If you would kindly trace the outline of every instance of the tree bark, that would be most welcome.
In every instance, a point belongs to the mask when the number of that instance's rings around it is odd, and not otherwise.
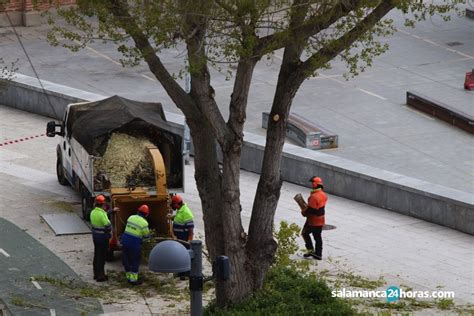
[[[282,181],[280,171],[281,156],[286,135],[287,124],[289,111],[294,97],[305,77],[298,70],[301,56],[307,36],[304,34],[292,33],[293,42],[285,48],[274,98],[268,122],[266,142],[261,173],[253,206],[249,230],[249,240],[247,248],[251,262],[255,263],[252,267],[252,273],[255,281],[254,290],[261,288],[266,274],[273,261],[277,246],[273,236],[273,227],[274,217],[279,198]],[[290,29],[295,30],[302,24],[308,11],[308,3],[304,0],[295,0],[290,15]]]

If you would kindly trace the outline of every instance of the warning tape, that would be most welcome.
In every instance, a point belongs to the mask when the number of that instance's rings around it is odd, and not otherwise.
[[[9,145],[18,143],[29,140],[35,139],[46,135],[44,134],[39,134],[41,135],[36,135],[28,137],[26,137],[14,140],[8,140],[2,143],[0,143],[0,147]]]

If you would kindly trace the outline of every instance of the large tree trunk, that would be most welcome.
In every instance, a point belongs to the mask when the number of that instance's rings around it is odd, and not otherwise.
[[[210,257],[213,258],[225,252],[223,245],[220,241],[224,233],[222,225],[222,193],[221,189],[222,177],[219,167],[217,156],[216,143],[215,138],[210,128],[202,128],[203,123],[189,121],[189,124],[195,152],[194,160],[195,168],[195,178],[201,202],[206,240],[206,245],[208,249]]]
[[[252,279],[248,272],[248,258],[245,247],[246,241],[246,235],[243,228],[241,220],[240,187],[239,188],[241,144],[238,142],[233,146],[229,146],[223,153],[223,172],[222,191],[223,195],[222,214],[222,225],[224,228],[224,235],[220,238],[224,244],[225,253],[229,258],[232,264],[230,280],[225,282],[217,281],[216,296],[218,306],[224,306],[231,302],[236,302],[248,295],[249,291],[252,287]]]
[[[268,124],[266,142],[261,173],[253,206],[252,215],[249,230],[249,241],[247,245],[248,255],[252,263],[252,273],[254,280],[254,290],[261,288],[266,274],[274,259],[274,255],[276,251],[277,245],[273,237],[274,217],[279,198],[282,181],[280,171],[281,157],[286,135],[287,123],[289,111],[295,94],[301,83],[288,72],[280,72],[280,75]]]

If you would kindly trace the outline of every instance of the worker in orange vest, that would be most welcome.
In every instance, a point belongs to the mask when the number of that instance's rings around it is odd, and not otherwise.
[[[302,231],[302,236],[304,240],[307,251],[304,255],[305,258],[313,257],[318,260],[322,260],[322,248],[323,244],[321,235],[323,227],[325,224],[325,206],[328,198],[327,197],[323,190],[323,183],[321,177],[313,177],[309,180],[312,182],[312,188],[311,193],[308,199],[308,207],[301,214],[306,217],[306,222]],[[313,248],[313,242],[312,244],[311,233],[315,241],[315,248]]]

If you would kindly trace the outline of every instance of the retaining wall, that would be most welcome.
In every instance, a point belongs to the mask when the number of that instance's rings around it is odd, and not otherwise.
[[[471,194],[376,168],[323,153],[310,150],[289,144],[285,144],[281,168],[282,177],[286,181],[301,185],[308,186],[310,176],[317,175],[324,179],[327,192],[336,195],[393,211],[455,229],[459,231],[474,235],[474,198]],[[14,80],[0,86],[0,104],[58,119],[62,119],[65,108],[70,102],[89,101],[95,101],[106,97],[48,82],[42,81],[46,91],[46,95],[40,87],[37,79],[23,75],[17,74]],[[253,172],[259,173],[261,169],[265,137],[246,132],[242,153],[241,168]],[[166,116],[169,121],[182,128],[184,120],[182,116],[167,112]],[[47,97],[52,102],[50,106]]]

